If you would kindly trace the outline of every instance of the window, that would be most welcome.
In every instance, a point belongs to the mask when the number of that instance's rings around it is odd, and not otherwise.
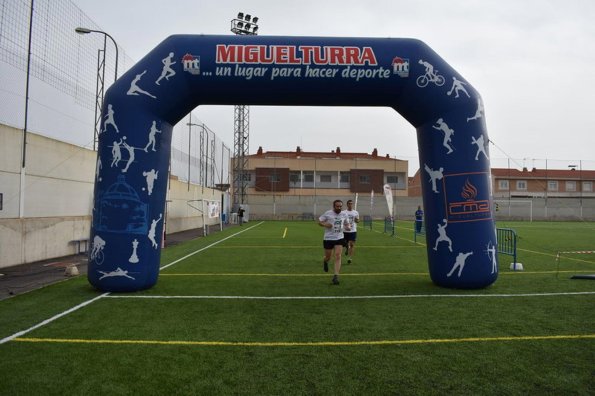
[[[330,175],[326,175],[322,174],[321,176],[320,174],[320,182],[323,183],[328,183],[332,182],[332,176]]]
[[[593,184],[591,181],[587,181],[582,183],[582,191],[587,192],[592,192],[593,190]]]
[[[565,186],[567,192],[572,192],[576,191],[576,181],[566,181]]]
[[[274,172],[269,176],[270,180],[270,182],[275,183],[275,182],[279,182],[281,181],[281,177],[279,173]]]
[[[509,181],[507,180],[499,180],[498,183],[498,189],[501,190],[508,190],[509,188]]]
[[[548,191],[558,191],[558,181],[548,181]]]
[[[242,181],[250,182],[251,180],[251,174],[249,173],[243,173],[242,176]]]
[[[370,176],[368,175],[360,175],[359,178],[359,183],[362,184],[370,184]]]
[[[289,177],[290,182],[293,183],[299,183],[301,180],[301,176],[300,172],[290,172]]]
[[[516,183],[516,189],[520,191],[526,191],[527,189],[527,182],[524,180],[518,180]]]
[[[340,172],[340,182],[343,183],[349,183],[350,181],[350,173],[346,172]]]
[[[303,174],[304,180],[303,178],[304,182],[314,183],[314,173],[312,172],[304,172]]]
[[[398,184],[398,176],[387,176],[387,183],[390,184]]]

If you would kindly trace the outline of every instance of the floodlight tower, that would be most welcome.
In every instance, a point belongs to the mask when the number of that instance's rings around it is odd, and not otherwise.
[[[247,166],[247,156],[249,153],[249,107],[245,105],[236,105],[234,108],[234,156],[235,160],[233,166],[233,204],[235,208],[241,204],[245,203],[247,182],[244,174]],[[244,14],[243,12],[239,12],[236,18],[231,20],[231,31],[237,35],[257,35],[258,29],[258,17],[254,17],[249,14]]]

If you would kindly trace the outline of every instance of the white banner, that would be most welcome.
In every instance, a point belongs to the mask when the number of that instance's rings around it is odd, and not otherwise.
[[[393,199],[392,190],[389,184],[385,184],[383,187],[384,193],[388,207],[389,213],[391,218],[393,218]]]
[[[218,218],[220,215],[220,206],[218,201],[207,201],[207,209],[208,217],[211,218]]]

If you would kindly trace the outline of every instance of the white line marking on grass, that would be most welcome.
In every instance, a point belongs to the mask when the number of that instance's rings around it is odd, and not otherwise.
[[[16,338],[28,333],[49,323],[64,316],[73,312],[102,298],[109,296],[109,292],[100,295],[90,300],[84,302],[61,313],[56,315],[33,326],[28,329],[18,332],[8,337],[4,338],[0,340],[0,344],[10,341]]]
[[[174,341],[144,340],[121,340],[99,339],[66,339],[44,338],[20,338],[14,340],[17,342],[40,343],[103,344],[155,345],[213,346],[267,347],[323,347],[346,346],[377,346],[421,344],[459,343],[468,342],[524,341],[551,340],[586,339],[595,339],[595,334],[570,334],[568,335],[522,336],[477,337],[442,339],[419,339],[397,340],[374,340],[352,341],[333,341],[287,342],[242,342],[220,341]]]
[[[60,318],[85,306],[99,299],[104,298],[109,296],[111,294],[108,292],[87,301],[56,315],[49,319],[45,320],[30,328],[16,333],[8,337],[4,338],[0,340],[0,344],[2,344],[12,340],[20,336],[28,333],[53,321]],[[241,233],[249,230],[264,223],[262,222],[255,225],[244,230],[227,237],[208,246],[204,248],[200,249],[181,258],[159,269],[163,269],[179,262],[195,254],[204,250],[225,240],[235,236]]]
[[[484,297],[493,298],[530,297],[560,296],[587,295],[595,295],[595,292],[571,292],[549,293],[531,293],[509,294],[423,294],[401,295],[379,295],[349,296],[191,296],[169,296],[147,295],[113,295],[105,296],[106,298],[137,299],[221,299],[244,300],[337,300],[346,299],[344,300],[355,299],[394,299],[417,298],[480,298]]]
[[[213,276],[219,276],[223,277],[227,276],[236,277],[240,276],[251,277],[325,277],[329,274],[319,273],[164,273],[159,276],[202,276],[206,277]],[[405,272],[383,273],[344,273],[340,275],[346,277],[369,276],[428,276],[429,272]],[[553,270],[549,271],[526,271],[500,272],[500,275],[510,275],[515,276],[541,274],[572,273],[580,272],[582,270],[562,270],[558,271]]]
[[[205,250],[222,242],[226,240],[234,237],[242,233],[250,230],[264,223],[265,222],[261,222],[229,236],[213,243],[205,247],[191,253],[164,266],[160,267],[160,271],[167,268],[196,254]]]
[[[232,276],[261,277],[327,277],[329,274],[321,273],[169,273],[160,275],[165,276]],[[340,275],[346,277],[361,276],[412,276],[428,276],[430,273],[409,273],[401,272],[399,273],[344,273]]]
[[[215,247],[215,249],[263,249],[267,248],[274,249],[296,249],[315,248],[319,248],[319,245],[293,245],[289,246],[285,245],[272,245],[235,245],[231,246]],[[407,248],[421,248],[424,246],[419,246],[415,245],[411,246],[395,245],[391,246],[383,245],[358,245],[358,248],[373,249],[384,249]]]

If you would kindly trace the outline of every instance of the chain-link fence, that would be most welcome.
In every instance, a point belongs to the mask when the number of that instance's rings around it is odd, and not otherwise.
[[[108,41],[103,53],[105,35],[96,33],[80,35],[74,31],[78,27],[101,31],[102,29],[69,0],[0,0],[0,123],[21,129],[38,134],[86,148],[93,148],[94,140],[96,94],[100,61],[105,61],[104,81],[106,90],[114,79],[116,68],[116,52],[113,44]],[[194,116],[190,115],[175,126],[173,131],[171,172],[181,180],[209,187],[229,184],[230,149],[207,127]],[[118,48],[118,74],[122,75],[135,63],[122,48]],[[29,92],[26,91],[27,76],[29,76]],[[29,71],[28,69],[29,47],[31,52]]]
[[[172,142],[171,173],[181,180],[206,187],[224,189],[228,188],[231,182],[230,166],[231,150],[220,138],[202,122],[190,114],[174,127]]]

